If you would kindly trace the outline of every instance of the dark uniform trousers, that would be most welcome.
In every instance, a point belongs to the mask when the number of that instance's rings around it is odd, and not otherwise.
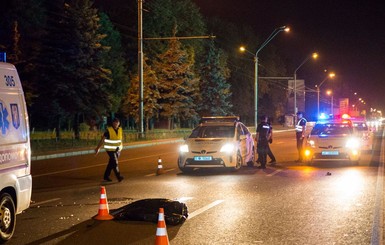
[[[121,177],[118,165],[118,160],[120,153],[120,151],[107,151],[107,153],[109,157],[109,161],[104,174],[104,179],[108,179],[112,170],[115,174],[118,179]]]

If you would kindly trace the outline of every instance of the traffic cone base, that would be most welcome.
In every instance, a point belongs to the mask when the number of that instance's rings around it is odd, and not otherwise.
[[[159,208],[159,214],[157,227],[156,234],[155,245],[169,245],[169,241],[167,233],[165,220],[164,217],[164,210],[163,208]]]
[[[99,208],[98,213],[94,218],[94,219],[99,220],[111,220],[115,218],[111,215],[109,213],[108,203],[107,198],[106,191],[104,186],[102,186],[101,189],[101,195],[99,204]]]

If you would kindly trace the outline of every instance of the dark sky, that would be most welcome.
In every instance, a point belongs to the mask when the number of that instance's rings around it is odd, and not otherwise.
[[[193,0],[198,6],[204,16],[217,16],[240,25],[244,24],[254,27],[257,35],[261,35],[261,39],[266,39],[274,29],[283,25],[287,25],[291,27],[290,37],[280,38],[274,42],[284,52],[290,53],[293,64],[300,64],[308,54],[316,50],[322,58],[319,64],[321,77],[323,68],[332,68],[337,74],[339,82],[345,84],[351,91],[345,93],[349,95],[356,92],[366,100],[371,107],[384,111],[385,105],[385,1],[357,0],[346,1],[338,0],[269,0],[265,1],[255,0]],[[297,73],[307,81],[316,79],[314,74],[306,74],[306,67],[301,67],[301,72]]]

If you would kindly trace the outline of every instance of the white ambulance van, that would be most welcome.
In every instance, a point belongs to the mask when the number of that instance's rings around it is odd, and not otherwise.
[[[14,65],[0,61],[0,243],[4,243],[10,239],[14,233],[16,224],[16,215],[29,207],[31,199],[32,187],[30,138],[29,131],[28,116],[22,86],[16,69]]]

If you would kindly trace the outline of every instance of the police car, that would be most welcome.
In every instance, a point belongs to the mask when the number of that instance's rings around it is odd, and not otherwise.
[[[178,161],[178,166],[182,172],[190,172],[197,168],[230,168],[235,171],[240,169],[245,163],[249,166],[253,166],[255,161],[254,142],[252,135],[247,127],[239,121],[239,117],[203,117],[200,124],[193,130],[191,134],[180,147]]]
[[[355,133],[355,130],[351,121],[347,119],[332,119],[330,120],[322,120],[317,122],[313,128],[307,139],[307,142],[304,153],[305,157],[304,158],[306,162],[321,161],[349,161],[358,165],[361,153],[361,142]]]

